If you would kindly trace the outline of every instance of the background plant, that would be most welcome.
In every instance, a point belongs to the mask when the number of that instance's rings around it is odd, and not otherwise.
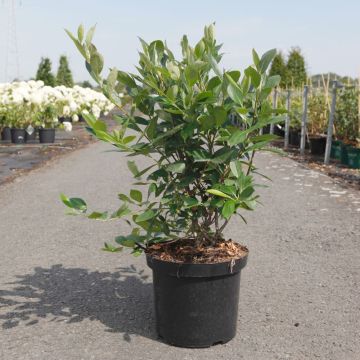
[[[63,85],[67,87],[73,87],[74,83],[72,73],[69,67],[68,61],[66,56],[62,55],[59,60],[59,65],[56,77],[56,84],[59,85]]]
[[[38,67],[38,69],[36,75],[36,80],[41,80],[46,85],[51,86],[55,86],[55,78],[52,72],[52,67],[51,60],[48,58],[42,58]]]
[[[314,135],[324,134],[327,128],[328,120],[329,113],[325,95],[323,92],[319,91],[313,90],[309,96],[308,105],[308,130],[309,134]]]
[[[267,146],[275,137],[271,135],[259,135],[259,130],[268,124],[282,121],[281,111],[272,109],[268,99],[273,88],[279,84],[280,76],[267,76],[267,69],[276,53],[275,49],[266,52],[261,58],[253,51],[253,65],[246,68],[241,77],[240,71],[221,71],[219,65],[222,55],[214,37],[214,29],[212,25],[205,27],[203,38],[192,48],[185,35],[181,40],[182,58],[178,60],[164,42],[158,40],[148,43],[141,39],[142,50],[137,68],[138,74],[127,73],[113,68],[106,79],[102,79],[103,59],[92,41],[94,27],[85,36],[83,26],[79,27],[77,37],[67,32],[85,59],[87,69],[107,97],[122,110],[122,115],[116,117],[120,128],[109,133],[105,123],[92,116],[86,116],[90,131],[101,140],[112,144],[129,156],[128,166],[136,180],[129,194],[120,193],[121,206],[114,213],[102,212],[92,212],[87,217],[95,219],[109,219],[125,217],[133,229],[129,235],[116,237],[119,248],[106,244],[105,250],[118,251],[124,246],[132,247],[135,254],[140,253],[144,245],[184,237],[194,239],[194,246],[212,246],[223,239],[223,230],[232,216],[237,214],[243,218],[242,211],[253,210],[258,200],[253,175],[257,170],[253,163],[255,152],[261,150],[273,150]],[[62,194],[62,201],[76,213],[87,213],[86,202],[79,198],[68,198]],[[125,86],[130,98],[130,110],[126,112],[118,92]],[[149,167],[140,170],[133,159],[137,156],[143,156],[149,159]],[[235,113],[241,120],[241,128],[232,125],[228,118]],[[139,191],[140,186],[145,187],[146,191]],[[135,110],[141,111],[141,116]]]
[[[356,140],[360,138],[359,129],[359,118],[360,114],[358,109],[359,89],[352,87],[344,87],[338,91],[338,95],[336,108],[335,119],[334,126],[335,124],[336,136],[340,139],[349,142],[356,142]]]

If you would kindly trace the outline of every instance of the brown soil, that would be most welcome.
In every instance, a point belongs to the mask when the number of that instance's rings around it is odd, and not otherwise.
[[[231,240],[224,240],[218,243],[214,246],[200,247],[195,246],[195,239],[179,239],[179,240],[151,245],[146,251],[149,254],[155,258],[165,261],[179,263],[191,263],[198,264],[227,262],[233,260],[243,258],[249,253],[247,248]]]

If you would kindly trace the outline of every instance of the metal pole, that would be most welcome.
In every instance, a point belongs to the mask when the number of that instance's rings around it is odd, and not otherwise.
[[[308,100],[308,93],[309,89],[308,85],[305,85],[304,87],[303,98],[303,110],[301,127],[301,131],[300,150],[300,154],[303,155],[304,155],[305,151],[306,131],[307,114]]]
[[[330,161],[330,157],[332,141],[333,129],[334,119],[336,107],[336,101],[337,85],[337,81],[335,80],[333,84],[332,91],[332,100],[330,113],[329,118],[327,134],[326,148],[325,150],[324,165],[328,165]]]
[[[273,92],[273,109],[276,109],[277,105],[277,89],[275,88]],[[274,125],[273,122],[270,126],[270,134],[274,134]]]
[[[284,148],[287,149],[289,144],[289,136],[290,118],[290,105],[291,91],[289,90],[287,91],[286,106],[287,112],[285,122],[285,131],[284,144]]]

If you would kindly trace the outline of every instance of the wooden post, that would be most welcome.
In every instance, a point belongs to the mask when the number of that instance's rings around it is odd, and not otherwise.
[[[276,109],[277,105],[277,88],[275,88],[273,92],[273,109]],[[270,134],[274,134],[274,125],[273,122],[270,126]]]
[[[305,153],[306,132],[307,115],[308,99],[308,94],[309,88],[306,84],[304,87],[303,98],[303,110],[301,127],[301,131],[300,150],[300,154],[303,156]]]
[[[336,97],[337,87],[337,83],[336,79],[333,83],[332,90],[332,97],[331,108],[329,118],[327,134],[326,148],[325,150],[324,165],[328,165],[330,161],[330,156],[332,141],[333,129],[335,112],[336,108]]]
[[[289,144],[289,137],[290,119],[290,105],[291,91],[289,90],[287,91],[286,106],[287,112],[285,122],[285,128],[284,145],[284,149],[287,149]]]

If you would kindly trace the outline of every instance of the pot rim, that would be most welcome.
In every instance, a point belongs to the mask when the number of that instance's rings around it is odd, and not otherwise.
[[[231,275],[238,273],[243,268],[246,266],[248,257],[248,252],[246,255],[240,258],[235,258],[229,261],[217,263],[179,263],[161,260],[156,258],[149,254],[146,254],[147,265],[153,270],[167,273],[167,275],[179,278],[194,277],[213,277]]]

